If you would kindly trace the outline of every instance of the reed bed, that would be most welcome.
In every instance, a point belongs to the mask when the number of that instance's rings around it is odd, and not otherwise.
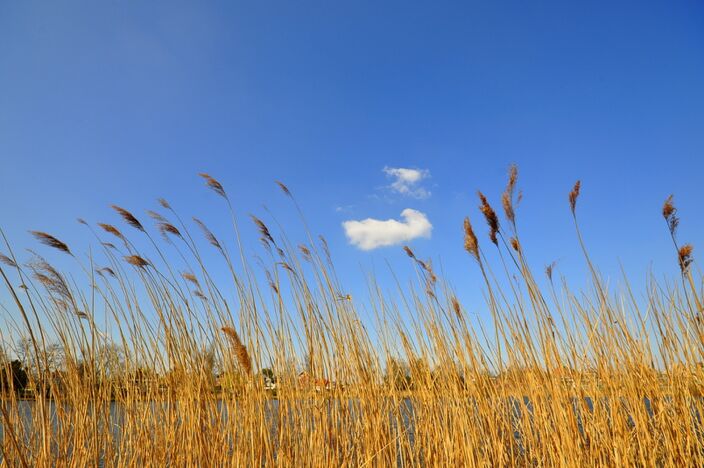
[[[231,218],[234,232],[216,236],[201,219],[185,220],[165,199],[142,220],[123,207],[112,206],[121,223],[83,224],[95,241],[86,254],[45,232],[31,232],[41,246],[23,260],[4,236],[0,272],[10,306],[1,311],[10,327],[0,333],[6,348],[3,360],[1,465],[6,466],[704,466],[704,333],[701,274],[695,273],[691,246],[677,241],[678,216],[671,197],[661,208],[665,226],[674,242],[673,259],[680,266],[681,277],[664,284],[651,277],[640,299],[628,287],[612,292],[592,263],[578,224],[579,181],[566,198],[592,282],[587,291],[572,292],[551,265],[535,274],[526,259],[516,220],[518,170],[513,166],[501,201],[502,217],[480,191],[479,213],[489,228],[489,237],[480,239],[474,231],[479,216],[458,221],[458,251],[479,272],[491,322],[472,319],[447,282],[410,247],[403,247],[416,274],[411,284],[399,288],[399,300],[369,279],[369,296],[360,303],[343,289],[325,240],[309,233],[300,245],[256,216],[242,228],[223,184],[209,174],[200,175]],[[244,250],[239,229],[257,229],[263,246],[256,258]],[[292,191],[279,181],[281,192],[301,214]],[[49,257],[68,265],[61,271]],[[221,264],[212,266],[213,252]]]

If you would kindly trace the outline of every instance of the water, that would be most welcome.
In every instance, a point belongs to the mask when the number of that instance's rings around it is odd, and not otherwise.
[[[612,407],[614,401],[604,397],[596,399],[587,397],[582,401],[575,397],[565,402],[575,416],[580,437],[585,440],[584,419],[596,411],[603,411],[607,416],[608,425],[612,424],[611,415],[615,414],[626,419],[627,426],[632,429],[636,426],[633,414],[637,408],[630,408],[626,399],[615,400],[620,408]],[[498,404],[508,416],[513,429],[514,447],[521,455],[524,451],[523,434],[532,429],[536,405],[528,397],[518,398],[510,397]],[[394,433],[403,434],[412,448],[416,442],[416,421],[423,404],[407,398],[395,405],[390,399],[383,402],[389,410],[389,426]],[[288,403],[286,412],[282,411],[278,400],[265,400],[261,408],[270,430],[271,440],[278,444],[278,431],[280,427],[300,421],[293,412],[297,407]],[[99,431],[110,430],[116,449],[120,446],[126,419],[126,409],[118,403],[112,402],[109,407],[109,416],[106,423],[101,421]],[[169,413],[178,414],[179,403],[169,402],[146,401],[137,403],[147,405],[146,411],[152,415],[153,428],[162,427],[169,422],[162,418]],[[345,404],[338,400],[327,399],[315,404],[326,404],[328,413],[346,411],[348,421],[362,420],[364,414],[360,401],[348,400]],[[38,403],[32,400],[20,400],[17,409],[24,427],[25,443],[29,442],[32,417]],[[58,414],[72,410],[66,405],[59,407],[52,401],[46,401],[54,434],[71,429],[63,426]],[[690,422],[697,438],[704,447],[704,427],[702,415],[697,407],[697,401],[690,402]],[[656,407],[663,411],[669,411],[673,402],[672,398],[666,397],[655,401],[645,398],[641,401],[648,418],[654,418]],[[213,423],[227,423],[233,402],[221,401],[217,402]],[[467,401],[469,410],[468,417],[479,419],[479,409],[477,399],[471,398]],[[53,440],[51,449],[58,454],[58,441]],[[313,414],[310,413],[309,427],[314,428]],[[4,438],[4,427],[0,423],[0,439]],[[169,423],[180,425],[179,417]],[[399,437],[396,443],[399,450],[402,442]],[[704,399],[699,399],[699,407],[704,403]],[[234,442],[230,441],[230,451]],[[13,410],[7,405],[8,412]],[[274,445],[273,450],[277,450],[278,446]]]

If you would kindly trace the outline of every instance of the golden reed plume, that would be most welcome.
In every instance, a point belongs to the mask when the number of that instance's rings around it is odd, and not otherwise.
[[[573,187],[572,191],[569,194],[569,201],[571,210],[573,215],[575,215],[576,205],[577,200],[579,196],[581,187],[581,181],[577,180]]]
[[[290,191],[287,186],[280,181],[277,180],[276,183],[281,189],[284,193],[286,195],[290,197],[292,197],[292,195]]]
[[[515,213],[513,201],[515,188],[517,182],[518,170],[516,165],[511,165],[509,172],[509,178],[506,189],[502,195],[502,203],[505,215],[508,220],[511,224],[515,224]]]
[[[252,363],[248,352],[235,329],[226,325],[220,329],[227,335],[231,342],[237,359],[241,366],[248,375],[252,375]]]
[[[663,205],[662,212],[663,216],[667,223],[671,236],[675,237],[677,228],[679,224],[679,219],[676,214],[678,210],[674,207],[673,200],[673,195],[670,195],[666,200]]]
[[[464,247],[467,252],[475,257],[479,261],[478,243],[477,238],[474,232],[470,221],[468,217],[465,217],[464,222]]]
[[[206,185],[218,194],[224,198],[228,198],[225,191],[221,183],[208,174],[206,173],[199,173],[198,175],[206,181]]]
[[[678,254],[679,263],[682,273],[686,273],[689,267],[693,260],[692,256],[693,248],[692,244],[685,244],[679,249]]]
[[[497,235],[499,231],[499,223],[498,218],[495,212],[482,192],[477,192],[481,202],[480,209],[486,220],[490,228],[490,231],[489,235],[491,242],[498,246]]]
[[[1,253],[0,254],[0,263],[2,263],[10,267],[17,267],[16,263],[10,258]]]
[[[149,262],[143,258],[137,255],[133,255],[129,256],[124,257],[127,262],[128,263],[132,265],[140,268],[144,268],[149,265]]]
[[[131,213],[125,209],[115,205],[110,206],[122,217],[125,222],[136,229],[141,230],[139,231],[145,232],[144,228],[140,221]]]
[[[59,240],[53,236],[48,234],[44,232],[36,231],[30,231],[31,234],[40,242],[48,246],[62,251],[71,255],[72,255],[71,251],[65,243]]]
[[[122,240],[124,240],[125,239],[122,233],[114,226],[109,224],[103,223],[98,223],[98,226],[108,233],[109,233]]]

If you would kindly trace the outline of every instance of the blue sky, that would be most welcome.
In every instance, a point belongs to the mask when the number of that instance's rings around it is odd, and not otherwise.
[[[497,208],[510,163],[517,163],[524,197],[517,214],[527,256],[537,271],[553,260],[578,288],[588,281],[568,210],[567,195],[576,178],[584,181],[579,211],[586,241],[599,268],[617,284],[620,261],[638,287],[649,270],[673,278],[679,269],[659,210],[665,197],[673,192],[682,218],[680,238],[694,243],[697,258],[704,228],[701,212],[704,135],[704,3],[692,1],[556,2],[64,2],[2,1],[0,9],[0,224],[16,247],[36,246],[27,229],[46,230],[85,253],[90,237],[74,220],[118,222],[108,205],[117,203],[142,216],[163,195],[184,215],[202,216],[216,232],[226,232],[228,221],[224,208],[195,175],[205,170],[223,182],[241,216],[253,213],[271,222],[264,205],[287,227],[293,240],[305,240],[294,210],[272,181],[280,178],[294,193],[313,231],[326,235],[342,279],[357,296],[365,294],[364,273],[378,272],[384,282],[387,261],[402,278],[410,278],[409,262],[398,245],[363,251],[350,243],[341,224],[346,221],[399,219],[406,208],[421,213],[432,226],[431,236],[408,241],[419,256],[433,259],[464,298],[481,310],[479,275],[462,248],[461,220],[468,214],[475,220],[483,246],[489,244],[477,210],[476,189],[483,189]],[[425,189],[425,197],[396,191],[390,168],[418,169],[426,176],[412,187]],[[255,227],[242,219],[249,253],[259,249]]]

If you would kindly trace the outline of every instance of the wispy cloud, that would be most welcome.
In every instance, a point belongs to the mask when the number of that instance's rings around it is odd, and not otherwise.
[[[390,186],[392,190],[400,194],[420,199],[428,198],[431,194],[429,191],[419,185],[422,180],[430,177],[430,172],[426,170],[407,168],[400,168],[384,167],[383,171],[390,177],[394,179]]]
[[[430,238],[432,229],[432,225],[425,214],[416,210],[408,208],[401,211],[402,222],[394,219],[382,220],[370,218],[362,220],[350,220],[342,223],[347,237],[352,244],[363,250],[370,250],[381,247],[394,245],[420,237]]]

